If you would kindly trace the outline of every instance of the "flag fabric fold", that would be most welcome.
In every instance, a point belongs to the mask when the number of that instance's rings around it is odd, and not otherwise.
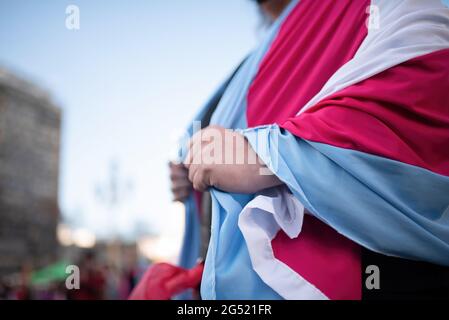
[[[447,90],[449,86],[449,9],[438,0],[420,1],[416,0],[302,1],[293,1],[268,32],[261,44],[244,63],[227,88],[210,122],[232,129],[240,129],[263,161],[288,186],[254,195],[232,194],[212,189],[212,232],[201,285],[202,299],[361,299],[360,245],[383,254],[449,265],[449,148],[449,98]]]

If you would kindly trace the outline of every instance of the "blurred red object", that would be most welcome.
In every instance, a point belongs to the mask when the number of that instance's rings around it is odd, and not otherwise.
[[[191,269],[186,269],[166,263],[159,263],[150,266],[130,295],[128,299],[131,300],[169,300],[174,296],[190,288],[196,288],[199,286],[203,272],[204,264],[200,263]]]

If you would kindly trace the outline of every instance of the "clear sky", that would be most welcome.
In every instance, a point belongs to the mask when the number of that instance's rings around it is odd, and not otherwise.
[[[170,202],[167,163],[173,143],[196,111],[231,70],[254,46],[260,34],[257,10],[251,0],[134,0],[130,1],[106,0],[64,1],[0,0],[0,65],[20,73],[49,91],[63,111],[60,189],[60,205],[65,217],[78,227],[87,227],[102,237],[116,230],[125,235],[132,235],[136,224],[147,231],[151,226],[155,231],[180,236],[182,217],[179,207]],[[96,189],[106,184],[111,161],[118,162],[120,175],[129,188],[123,193],[123,199],[115,214],[109,213],[96,194]],[[80,30],[70,30],[65,27],[66,7],[72,3],[80,8]]]

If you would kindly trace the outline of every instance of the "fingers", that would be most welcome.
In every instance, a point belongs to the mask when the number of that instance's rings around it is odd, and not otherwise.
[[[192,190],[190,185],[188,188],[184,188],[178,189],[177,190],[173,192],[173,201],[179,201],[184,202],[189,196]]]
[[[172,181],[171,186],[171,190],[174,192],[178,190],[183,188],[187,188],[191,187],[192,184],[191,183],[188,179],[187,176],[186,178],[180,179],[176,179]]]
[[[186,178],[178,179],[173,180],[171,186],[171,191],[173,196],[173,200],[176,201],[183,201],[189,196],[191,191],[192,191],[192,185],[190,181]]]
[[[223,136],[225,130],[223,127],[212,125],[195,133],[191,138],[188,143],[188,152],[186,157],[184,161],[184,164],[188,169],[192,163],[200,163],[202,159],[200,158],[203,145],[210,143],[211,136],[210,134],[211,130],[220,131]],[[207,141],[204,140],[205,137]],[[209,139],[206,138],[209,137]]]
[[[211,168],[210,164],[216,162],[212,161],[205,163],[203,154],[209,157],[211,153],[209,149],[215,146],[207,147],[210,143],[213,136],[212,132],[206,130],[218,130],[223,131],[223,128],[216,126],[210,126],[195,133],[190,140],[188,144],[188,152],[183,165],[188,169],[188,179],[192,182],[194,190],[202,191],[206,190],[210,186],[209,179]],[[216,151],[213,153],[218,155],[222,153]],[[203,140],[204,137],[206,141]]]
[[[195,162],[195,157],[199,154],[200,154],[202,142],[202,131],[197,131],[191,138],[188,143],[188,152],[186,157],[184,161],[184,165],[188,170],[192,163],[197,163],[199,162]]]
[[[192,167],[197,167],[201,165],[202,165],[202,155],[201,151],[202,147],[200,143],[194,143],[189,151],[187,163],[186,161],[185,165],[186,168],[189,172],[189,176],[191,175],[190,171],[192,170]]]
[[[188,178],[188,171],[182,163],[176,164],[178,163],[169,162],[171,186],[171,190],[173,198],[173,201],[185,201],[189,196],[192,189],[192,185]]]
[[[208,185],[206,182],[204,170],[199,166],[197,166],[197,168],[193,173],[192,179],[191,181],[195,190],[202,192],[208,189]],[[190,171],[189,174],[190,176]]]
[[[175,165],[170,165],[170,179],[171,181],[180,180],[188,180],[188,171],[183,164],[179,164]]]
[[[208,166],[203,165],[199,164],[193,164],[190,166],[188,178],[190,182],[191,182],[194,189],[201,192],[206,190],[210,186],[208,182]]]

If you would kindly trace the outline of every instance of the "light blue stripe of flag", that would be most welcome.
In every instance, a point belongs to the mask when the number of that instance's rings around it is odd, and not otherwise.
[[[340,148],[325,144],[303,140],[274,125],[245,130],[244,134],[255,149],[259,146],[268,146],[267,150],[258,153],[261,158],[290,189],[309,211],[342,234],[365,247],[383,254],[426,261],[449,266],[449,177],[437,174],[422,168],[377,156],[353,150]]]

